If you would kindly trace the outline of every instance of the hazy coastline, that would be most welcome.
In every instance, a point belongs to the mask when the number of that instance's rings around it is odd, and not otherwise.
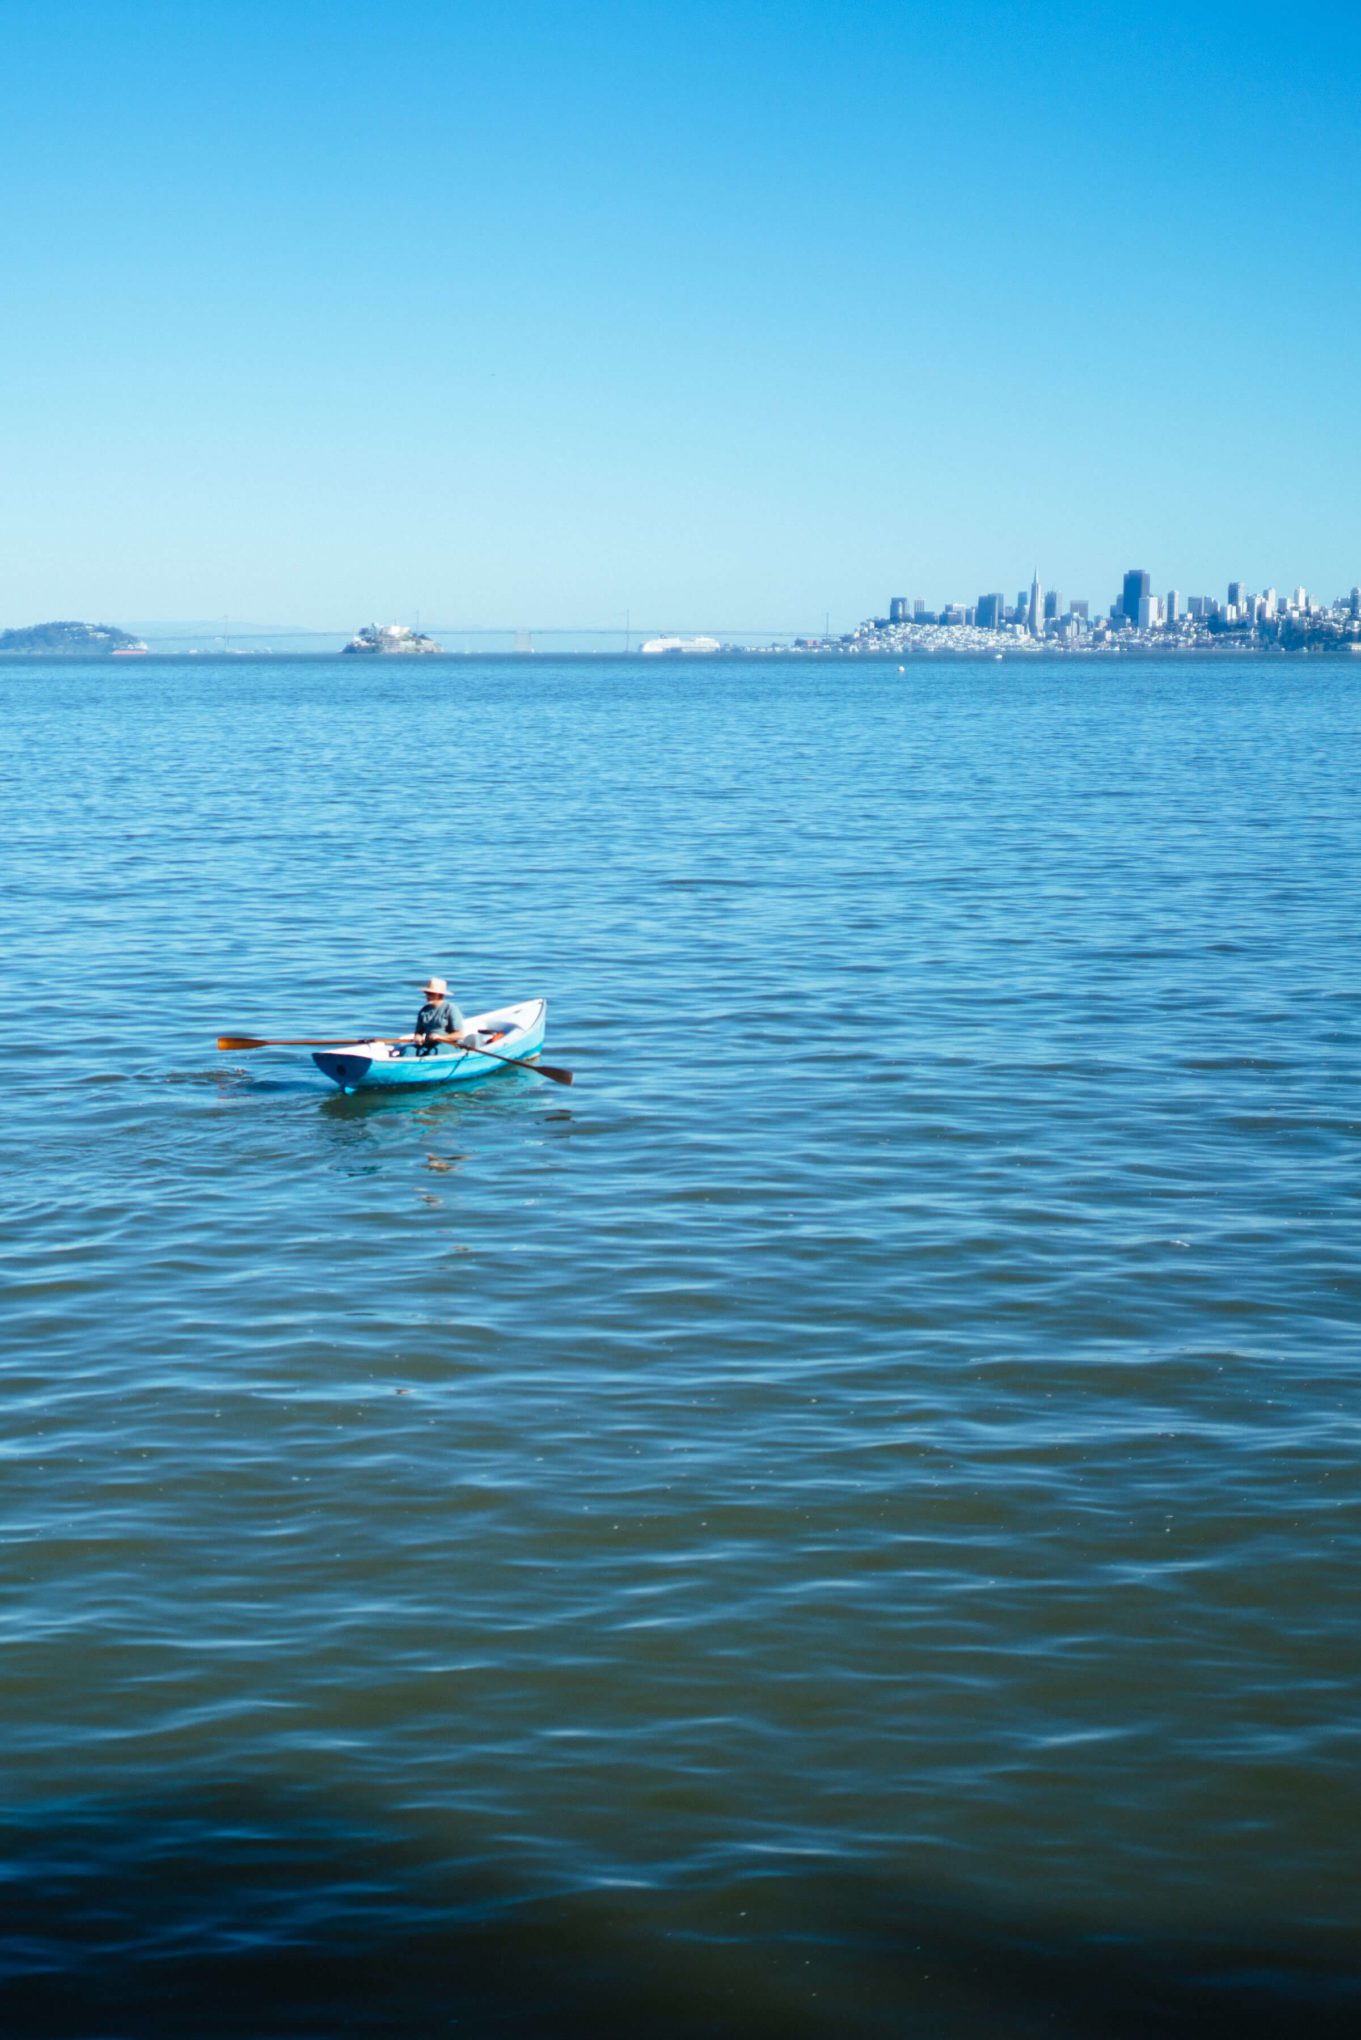
[[[510,664],[520,667],[551,663],[639,665],[649,669],[685,669],[734,663],[766,665],[783,661],[872,667],[945,664],[1029,666],[1039,664],[1147,664],[1165,666],[1187,662],[1211,665],[1333,661],[1346,666],[1358,655],[1353,645],[1285,647],[1281,646],[1126,647],[1121,645],[1076,648],[1039,644],[996,652],[941,648],[880,652],[828,647],[725,648],[717,653],[660,658],[635,651],[535,651],[446,649],[421,656],[421,671],[445,664]],[[340,651],[211,650],[139,652],[134,658],[84,653],[0,653],[0,669],[90,666],[132,673],[145,665],[280,664],[313,666],[341,661]]]

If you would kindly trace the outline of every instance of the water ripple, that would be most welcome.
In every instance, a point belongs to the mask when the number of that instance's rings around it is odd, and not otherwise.
[[[709,664],[699,673],[533,661],[514,668],[534,715],[447,718],[454,672],[234,667],[228,744],[214,668],[7,674],[4,1000],[0,1701],[8,1760],[0,1982],[15,2032],[107,2032],[110,1976],[129,2032],[428,2031],[436,2002],[486,2030],[942,2034],[1348,2031],[1356,2015],[1358,1315],[1355,675],[1332,667],[853,671]],[[446,1097],[339,1097],[296,1055],[218,1057],[219,1031],[331,1033],[401,1023],[431,968],[471,1003],[548,993],[551,1059],[578,1070],[570,1095],[522,1073]]]

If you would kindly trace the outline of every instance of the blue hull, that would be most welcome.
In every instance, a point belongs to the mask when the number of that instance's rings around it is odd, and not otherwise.
[[[351,1047],[314,1053],[313,1059],[320,1071],[345,1092],[473,1083],[500,1072],[508,1066],[498,1058],[509,1056],[527,1060],[542,1048],[546,1024],[546,1001],[534,1000],[471,1018],[467,1026],[493,1038],[488,1041],[491,1055],[442,1045],[433,1055],[417,1056],[409,1045],[403,1050],[383,1041],[356,1043]]]

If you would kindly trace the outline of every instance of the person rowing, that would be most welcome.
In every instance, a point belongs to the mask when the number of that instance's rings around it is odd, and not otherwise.
[[[234,1052],[286,1047],[307,1047],[341,1052],[314,1056],[319,1068],[345,1092],[390,1083],[475,1082],[499,1065],[524,1069],[558,1084],[571,1085],[573,1072],[540,1062],[547,1002],[539,998],[501,1007],[470,1026],[456,1003],[449,999],[446,981],[433,977],[421,988],[426,997],[414,1032],[401,1036],[360,1040],[354,1035],[336,1038],[221,1035],[216,1043],[220,1052]],[[461,1052],[442,1057],[440,1069],[419,1071],[404,1065],[406,1047],[414,1045],[416,1058],[436,1056],[446,1044]]]
[[[476,1043],[476,1032],[465,1034],[465,1017],[456,1003],[449,998],[447,982],[442,977],[432,976],[422,988],[426,1001],[418,1014],[413,1032],[397,1038],[401,1044],[415,1043],[417,1056],[435,1054],[444,1037],[454,1037],[454,1046],[471,1047]]]

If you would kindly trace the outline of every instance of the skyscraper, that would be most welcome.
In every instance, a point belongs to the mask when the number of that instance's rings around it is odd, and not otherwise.
[[[1043,594],[1036,570],[1033,576],[1026,611],[1026,622],[1029,633],[1033,636],[1043,635]]]
[[[909,621],[909,605],[908,598],[902,597],[891,598],[889,610],[889,620],[891,624],[899,624]]]
[[[1061,593],[1056,589],[1051,589],[1046,592],[1044,597],[1043,614],[1046,621],[1057,619],[1062,614],[1063,600]]]
[[[1169,623],[1177,621],[1181,611],[1181,599],[1179,591],[1174,589],[1168,592],[1165,603],[1164,620]]]
[[[1005,617],[1005,597],[999,592],[981,595],[978,599],[976,617],[979,628],[996,629],[1002,627]]]
[[[1149,597],[1151,585],[1149,573],[1142,570],[1128,570],[1124,577],[1121,610],[1124,617],[1133,626],[1138,627],[1140,602]]]

